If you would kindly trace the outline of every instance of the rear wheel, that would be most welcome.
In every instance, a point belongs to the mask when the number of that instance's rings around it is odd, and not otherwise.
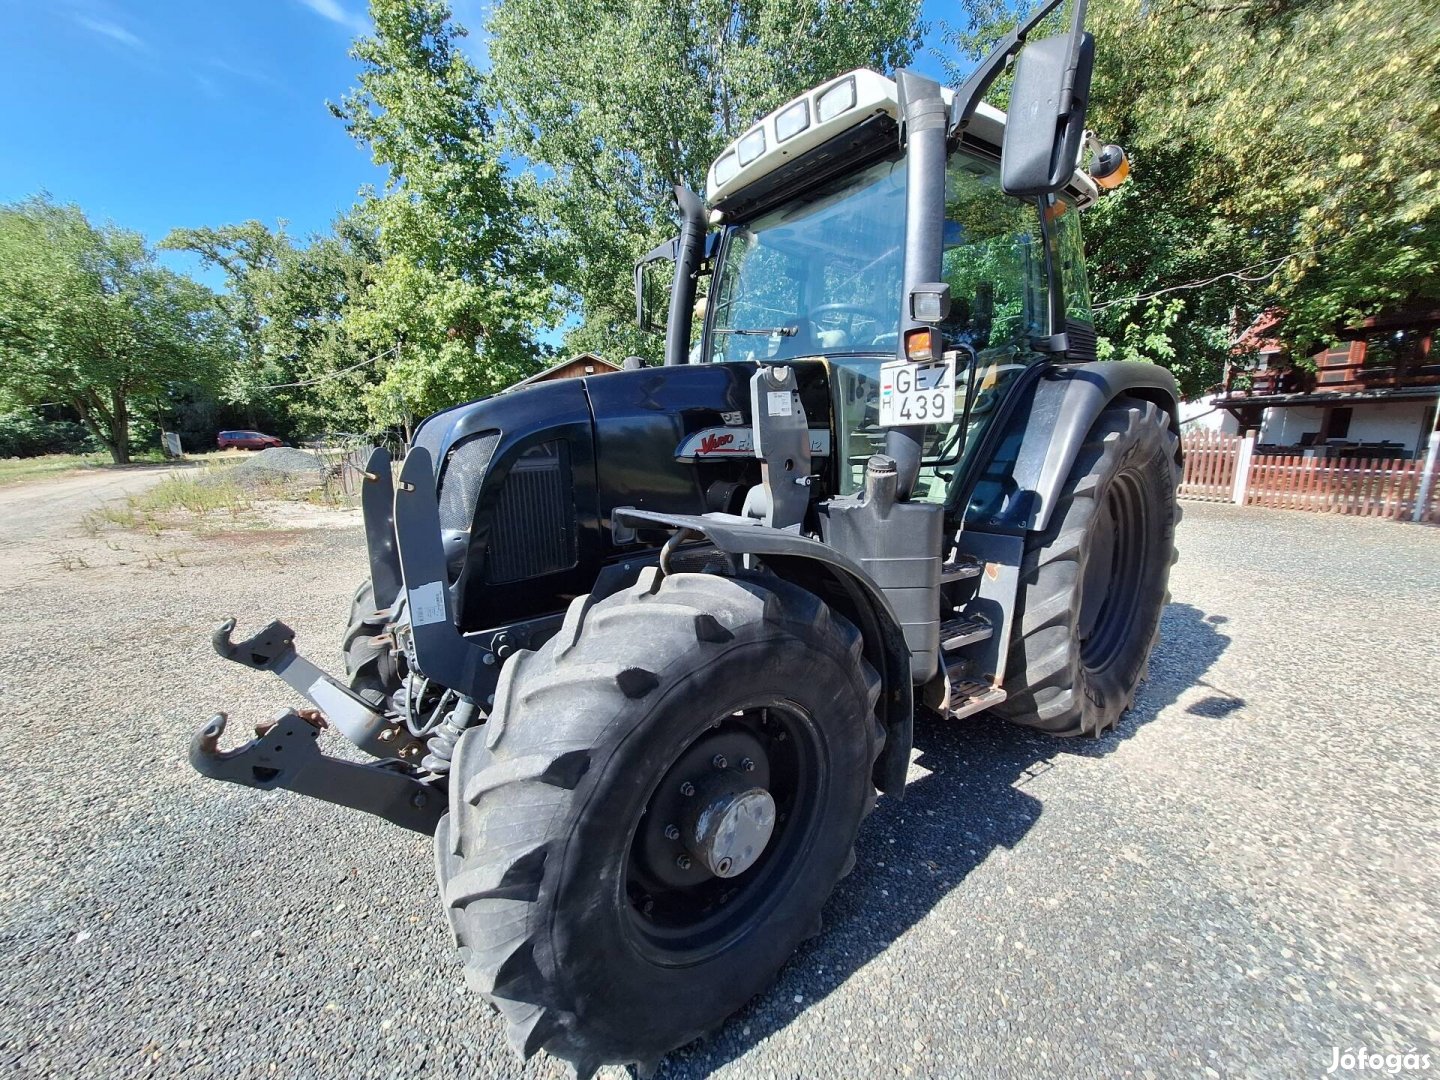
[[[1006,675],[1007,700],[992,711],[1011,721],[1058,735],[1101,734],[1119,720],[1143,677],[1165,603],[1179,510],[1176,502],[1177,442],[1165,415],[1151,402],[1121,397],[1100,415],[1083,445],[1047,529],[1029,536]]]
[[[575,600],[558,635],[537,652],[516,654],[503,670],[493,715],[484,727],[467,730],[457,749],[450,785],[450,811],[437,832],[437,861],[443,898],[470,985],[487,996],[508,1019],[510,1044],[525,1058],[542,1048],[570,1063],[582,1078],[608,1062],[651,1066],[667,1052],[716,1027],[766,985],[800,941],[819,930],[820,908],[851,863],[856,830],[875,800],[870,771],[884,741],[874,713],[881,680],[861,656],[860,634],[809,593],[774,578],[679,574],[659,580],[647,574],[637,587],[598,602]]]

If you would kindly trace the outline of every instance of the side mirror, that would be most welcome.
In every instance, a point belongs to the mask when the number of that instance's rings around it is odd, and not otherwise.
[[[675,256],[678,240],[673,238],[656,247],[635,264],[636,323],[643,332],[659,334],[666,330],[664,315],[669,308],[669,292],[673,282]],[[657,322],[657,312],[661,317]]]
[[[1001,187],[1006,194],[1034,198],[1062,191],[1074,173],[1084,136],[1084,125],[1093,68],[1094,41],[1089,33],[1048,38],[1027,44],[1017,58],[1002,146]]]

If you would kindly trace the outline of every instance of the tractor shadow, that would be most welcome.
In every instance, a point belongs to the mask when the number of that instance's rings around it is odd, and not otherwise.
[[[1043,814],[1043,803],[1024,790],[1027,783],[1065,755],[1104,758],[1195,685],[1207,686],[1201,678],[1231,641],[1217,628],[1227,620],[1185,604],[1170,604],[1163,615],[1161,642],[1152,655],[1149,677],[1119,725],[1103,739],[1055,740],[986,716],[959,721],[917,721],[911,778],[903,801],[884,798],[859,832],[856,869],[838,885],[825,909],[822,935],[802,945],[771,987],[730,1019],[712,1038],[669,1054],[658,1073],[662,1078],[701,1077],[738,1058],[840,986],[918,922],[998,848],[1013,849]],[[1180,714],[1188,719],[1225,715],[1244,702],[1218,691]]]

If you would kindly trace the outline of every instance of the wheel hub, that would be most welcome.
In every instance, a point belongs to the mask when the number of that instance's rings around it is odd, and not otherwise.
[[[654,785],[635,825],[623,875],[630,925],[636,945],[662,963],[687,963],[721,949],[767,910],[782,882],[792,878],[798,849],[810,836],[816,805],[824,789],[806,715],[787,705],[769,703],[725,712],[699,731]]]
[[[701,736],[673,765],[653,796],[638,833],[640,865],[655,887],[676,888],[694,887],[717,878],[733,878],[753,866],[762,855],[778,823],[777,799],[771,793],[771,769],[766,743],[748,728],[727,726]]]
[[[736,877],[751,868],[763,853],[773,833],[776,821],[776,801],[765,788],[749,787],[736,791],[733,786],[742,782],[743,773],[730,772],[718,778],[721,790],[703,804],[687,829],[686,846],[713,875],[722,878]]]

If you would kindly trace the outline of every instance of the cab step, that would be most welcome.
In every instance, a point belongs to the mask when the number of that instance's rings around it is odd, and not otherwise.
[[[968,558],[958,558],[955,562],[942,564],[941,571],[941,584],[946,584],[978,577],[984,568],[980,561]]]
[[[977,618],[967,618],[962,616],[943,622],[940,627],[940,639],[942,651],[950,652],[978,642],[987,640],[993,636],[994,629],[991,624]]]
[[[1001,703],[1007,698],[1005,689],[994,687],[990,681],[974,680],[967,680],[951,684],[949,702],[947,711],[950,718],[955,719],[966,717],[983,711]]]

